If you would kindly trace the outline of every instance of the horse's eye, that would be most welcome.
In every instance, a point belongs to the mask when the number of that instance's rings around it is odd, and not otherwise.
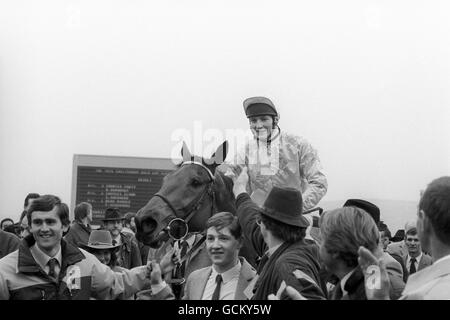
[[[191,186],[197,187],[201,185],[201,182],[199,180],[195,179],[193,179],[191,183],[193,185]]]

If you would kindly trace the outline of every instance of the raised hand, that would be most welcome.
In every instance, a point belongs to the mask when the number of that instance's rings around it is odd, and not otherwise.
[[[233,178],[234,185],[233,188],[233,192],[236,198],[240,193],[246,192],[246,188],[249,179],[247,171],[247,167],[243,167],[242,171],[240,173],[237,177]]]
[[[150,262],[149,263],[149,264],[151,268],[150,277],[150,281],[151,285],[158,285],[162,283],[163,282],[162,277],[161,268],[159,264],[154,260]]]
[[[163,257],[160,262],[160,267],[163,275],[164,274],[171,272],[179,262],[179,255],[176,254],[176,252],[175,248],[171,248]]]
[[[359,256],[358,258],[358,262],[361,268],[365,278],[365,287],[366,295],[368,300],[389,300],[390,282],[389,278],[384,261],[375,257],[369,250],[361,246],[358,251]]]

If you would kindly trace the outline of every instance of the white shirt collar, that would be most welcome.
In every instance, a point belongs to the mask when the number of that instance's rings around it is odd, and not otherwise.
[[[420,255],[415,258],[417,263],[420,263],[423,253],[421,251]],[[412,257],[408,254],[407,264],[411,263],[410,262]]]
[[[224,284],[227,283],[237,277],[239,277],[240,272],[241,268],[241,263],[239,259],[238,260],[237,264],[228,270],[223,273],[221,273],[222,279]],[[212,267],[211,277],[212,277],[215,279],[218,274],[219,274],[215,269],[214,264]]]
[[[49,260],[55,257],[60,267],[62,264],[62,254],[61,245],[58,251],[55,255],[55,256],[51,257],[44,252],[39,248],[37,244],[34,244],[30,249],[32,255],[35,260],[40,266],[43,270],[44,270],[47,265]]]

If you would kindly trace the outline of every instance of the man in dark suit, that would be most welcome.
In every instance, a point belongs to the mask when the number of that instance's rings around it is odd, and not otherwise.
[[[432,258],[428,255],[422,252],[422,249],[420,243],[419,237],[416,228],[411,228],[406,232],[405,237],[405,243],[408,250],[408,254],[404,258],[404,262],[408,272],[408,276],[429,266],[432,264]]]

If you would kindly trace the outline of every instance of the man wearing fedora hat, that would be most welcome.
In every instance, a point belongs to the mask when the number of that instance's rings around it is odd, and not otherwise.
[[[302,193],[302,206],[304,210],[313,209],[327,192],[327,181],[317,152],[306,139],[286,132],[282,132],[278,124],[280,114],[272,101],[265,97],[252,97],[245,100],[243,104],[245,114],[248,119],[253,138],[246,142],[244,148],[236,154],[231,167],[236,168],[248,167],[249,181],[247,189],[250,196],[255,203],[261,206],[274,186],[295,188]],[[227,172],[226,165],[221,169]]]
[[[109,231],[111,235],[113,245],[119,245],[119,249],[117,253],[119,267],[120,266],[124,268],[129,269],[142,265],[141,255],[137,241],[133,235],[129,233],[123,232],[122,233],[124,217],[118,208],[112,208],[110,207],[105,210],[105,215],[103,221],[105,229]]]
[[[302,196],[299,190],[292,188],[284,188],[274,187],[265,201],[263,208],[258,207],[251,199],[245,190],[248,180],[247,170],[245,167],[234,182],[233,191],[236,197],[237,214],[246,240],[261,258],[257,268],[258,277],[254,284],[253,289],[246,292],[248,298],[259,300],[266,300],[270,294],[281,292],[280,287],[285,284],[293,287],[310,299],[324,299],[325,296],[320,286],[319,271],[319,251],[317,245],[307,244],[304,240],[306,229],[309,225],[308,221],[302,214]]]

